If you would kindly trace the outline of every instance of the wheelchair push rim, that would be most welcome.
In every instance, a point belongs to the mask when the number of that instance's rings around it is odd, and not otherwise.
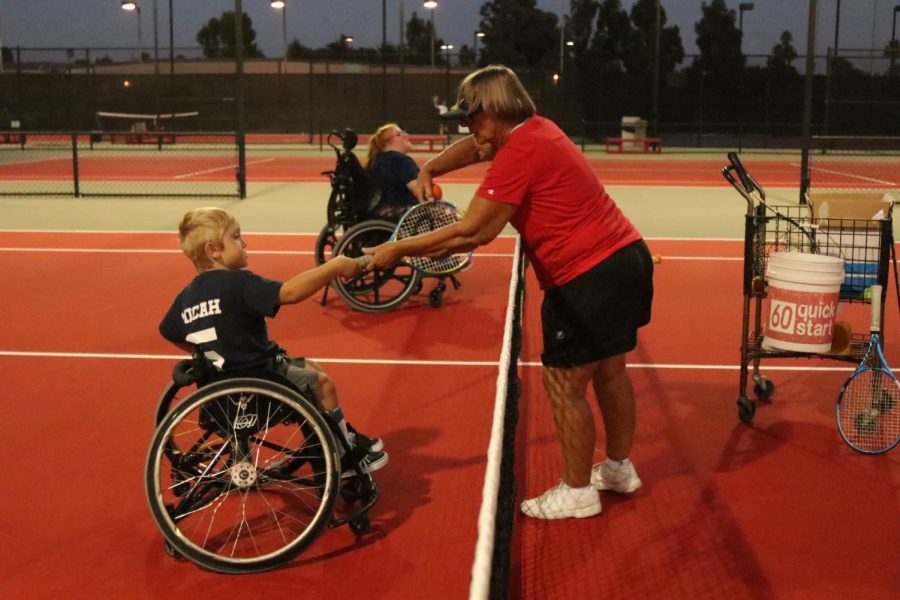
[[[365,312],[382,312],[391,310],[399,306],[420,287],[421,274],[410,266],[401,262],[388,269],[371,271],[350,280],[335,279],[333,285],[339,296],[353,308]],[[350,228],[340,240],[334,250],[334,255],[343,255],[355,258],[363,254],[362,248],[373,247],[389,240],[395,228],[395,224],[381,220],[372,220],[363,222]]]
[[[316,539],[332,517],[340,479],[340,464],[336,443],[328,424],[315,407],[297,392],[273,382],[248,378],[235,378],[214,383],[201,388],[180,402],[161,422],[153,439],[147,459],[145,490],[152,515],[168,543],[181,555],[211,570],[233,573],[257,572],[272,569],[296,557]]]

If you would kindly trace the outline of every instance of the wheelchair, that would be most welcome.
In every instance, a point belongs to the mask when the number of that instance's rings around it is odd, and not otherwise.
[[[357,133],[348,128],[342,133],[332,130],[326,141],[336,154],[335,169],[321,173],[329,177],[332,189],[327,206],[327,221],[316,240],[315,253],[316,264],[320,265],[333,256],[344,255],[355,258],[363,254],[362,248],[376,246],[390,239],[396,227],[396,221],[379,217],[375,211],[380,199],[380,192],[353,152],[358,140]],[[369,272],[349,280],[337,279],[324,290],[320,304],[325,305],[330,287],[351,307],[362,312],[385,312],[398,307],[409,298],[423,290],[423,277],[436,278],[438,283],[428,294],[429,304],[435,308],[442,306],[448,280],[456,290],[462,285],[453,275],[425,276],[408,264],[402,262],[389,269]]]
[[[379,492],[373,477],[359,465],[365,451],[350,449],[331,417],[321,412],[288,380],[272,370],[260,369],[225,375],[214,367],[200,351],[191,358],[177,363],[171,382],[160,397],[156,412],[157,427],[146,461],[145,490],[153,518],[163,534],[165,551],[176,559],[187,558],[205,568],[226,573],[251,573],[273,569],[295,558],[313,543],[324,529],[346,525],[358,536],[370,530],[368,513],[378,500]],[[344,449],[344,464],[354,465],[343,470],[338,439]]]

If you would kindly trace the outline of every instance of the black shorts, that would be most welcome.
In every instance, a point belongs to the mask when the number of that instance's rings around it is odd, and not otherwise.
[[[634,349],[637,342],[637,329],[650,322],[653,291],[653,266],[652,257],[643,239],[621,249],[571,281],[546,291],[542,305],[542,321],[544,348],[541,358],[544,365],[555,367],[571,367],[626,353]]]

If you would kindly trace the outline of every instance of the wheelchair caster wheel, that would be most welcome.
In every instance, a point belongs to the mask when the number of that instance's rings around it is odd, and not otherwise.
[[[366,533],[371,530],[371,524],[368,516],[364,515],[356,519],[349,521],[349,528],[354,534],[359,535]]]
[[[431,307],[436,308],[440,308],[443,304],[443,293],[437,290],[433,290],[433,291],[429,293],[429,303]]]
[[[738,398],[738,415],[741,422],[745,423],[749,423],[753,420],[756,410],[756,406],[754,402],[745,397]]]
[[[772,381],[765,378],[766,377],[761,377],[759,381],[754,384],[753,392],[759,400],[766,400],[772,396],[775,390],[775,385]]]
[[[164,549],[167,554],[174,559],[179,561],[183,561],[184,559],[183,555],[179,552],[166,540],[164,542]]]

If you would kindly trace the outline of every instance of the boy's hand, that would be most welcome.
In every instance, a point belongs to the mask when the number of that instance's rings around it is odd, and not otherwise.
[[[357,258],[353,258],[343,255],[330,259],[337,267],[337,275],[344,278],[351,278],[356,276],[365,271],[365,264],[371,259],[363,256]]]

